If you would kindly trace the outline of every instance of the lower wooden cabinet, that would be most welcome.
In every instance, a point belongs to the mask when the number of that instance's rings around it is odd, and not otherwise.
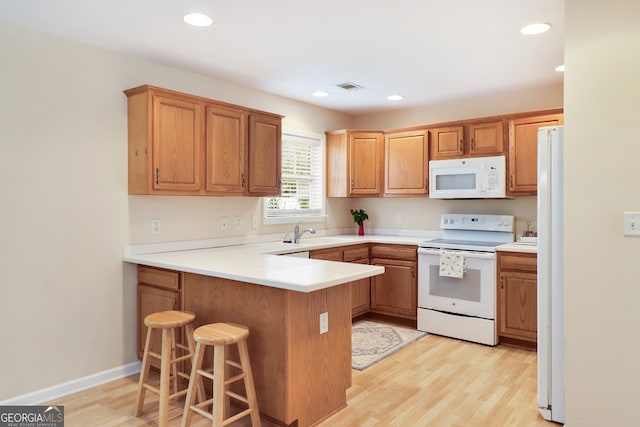
[[[144,323],[144,318],[148,315],[155,312],[180,309],[180,273],[172,271],[143,266],[138,266],[137,307],[137,344],[138,358],[142,359],[145,343],[147,331],[147,327]],[[152,350],[158,353],[161,353],[161,339],[160,330],[154,331]],[[151,358],[151,365],[160,368],[159,360]]]
[[[506,338],[506,341],[515,340],[535,345],[537,341],[537,255],[532,253],[498,252],[498,334],[501,339]]]
[[[395,245],[371,245],[371,264],[385,267],[385,273],[371,278],[371,312],[415,320],[417,316],[417,250],[415,246]]]

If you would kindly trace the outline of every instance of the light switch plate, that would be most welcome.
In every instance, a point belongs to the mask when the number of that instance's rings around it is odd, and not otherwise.
[[[159,234],[160,232],[160,219],[152,219],[151,222],[151,230],[152,234]]]
[[[624,236],[640,236],[640,212],[636,211],[632,212],[624,212]]]

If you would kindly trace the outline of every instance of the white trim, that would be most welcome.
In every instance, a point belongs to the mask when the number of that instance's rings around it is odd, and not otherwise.
[[[4,406],[9,405],[34,405],[55,400],[67,395],[101,385],[105,383],[126,377],[140,372],[141,364],[140,360],[128,364],[63,383],[25,394],[0,401],[0,405]]]

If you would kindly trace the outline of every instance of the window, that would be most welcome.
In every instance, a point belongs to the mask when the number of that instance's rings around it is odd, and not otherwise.
[[[322,176],[323,162],[323,136],[307,134],[297,132],[283,131],[282,138],[282,175],[281,196],[264,198],[264,211],[265,223],[287,223],[308,220],[320,221],[323,214],[323,180]]]

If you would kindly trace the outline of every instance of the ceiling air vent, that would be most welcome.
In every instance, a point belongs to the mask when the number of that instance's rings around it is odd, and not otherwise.
[[[348,91],[356,91],[362,89],[364,89],[364,87],[351,82],[344,82],[346,83],[337,84],[336,86]]]

